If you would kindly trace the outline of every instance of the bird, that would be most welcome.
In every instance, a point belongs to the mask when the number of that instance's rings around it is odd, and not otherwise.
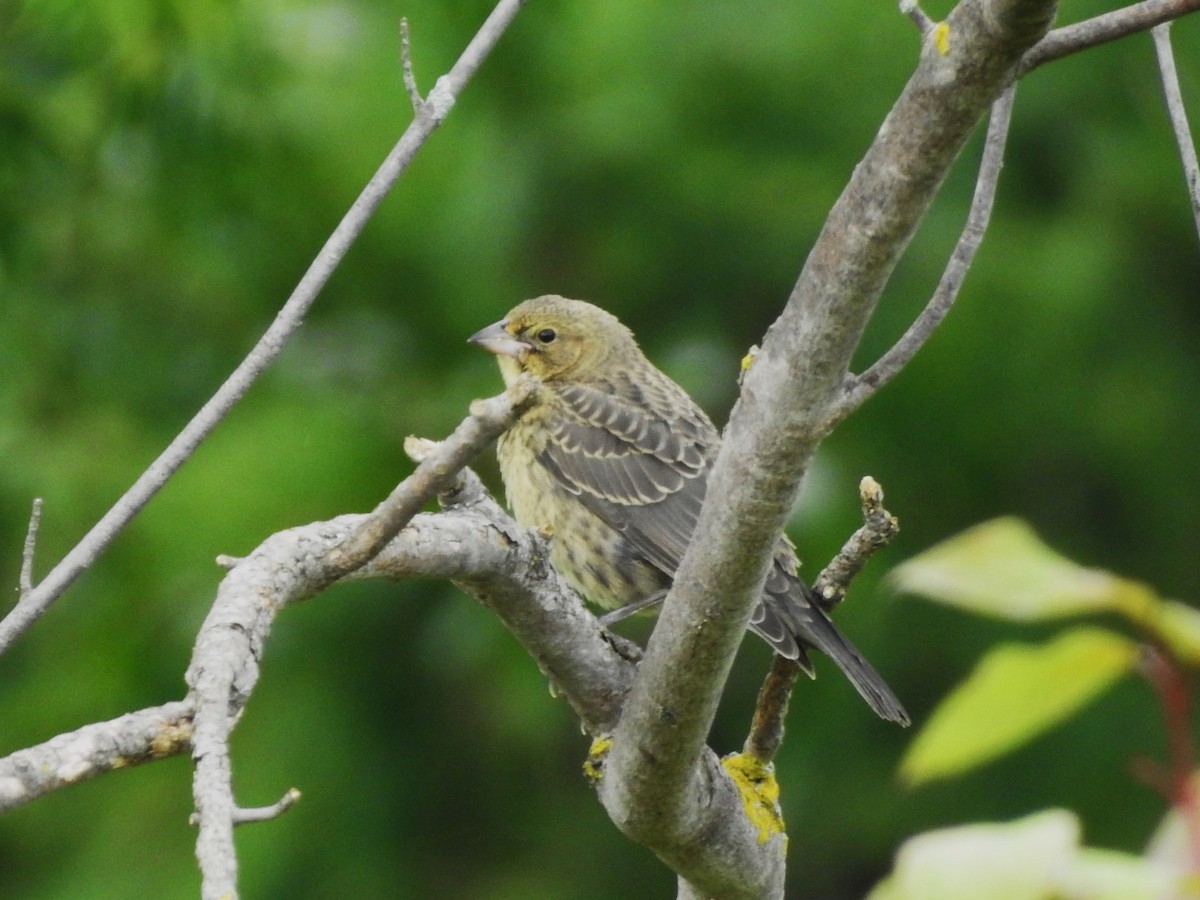
[[[682,387],[648,361],[630,330],[608,311],[584,301],[549,294],[519,303],[501,320],[473,334],[468,341],[496,355],[504,382],[511,387],[526,372],[541,381],[532,403],[497,441],[497,456],[509,504],[517,522],[551,533],[550,561],[575,591],[597,606],[622,611],[652,604],[666,595],[694,531],[705,496],[708,476],[720,446],[720,434],[710,419]],[[798,559],[787,535],[781,535],[763,591],[748,627],[781,656],[795,661],[810,677],[815,674],[807,651],[815,648],[830,657],[881,719],[909,725],[908,713],[878,673],[840,631],[797,573]]]

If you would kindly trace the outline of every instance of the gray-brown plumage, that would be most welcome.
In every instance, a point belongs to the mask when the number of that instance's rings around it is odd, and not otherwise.
[[[498,456],[509,501],[518,522],[552,529],[551,562],[584,597],[610,610],[663,594],[670,585],[696,525],[720,439],[711,421],[680,386],[646,360],[629,330],[612,315],[586,302],[546,295],[517,305],[503,320],[475,334],[470,341],[496,354],[507,384],[525,371],[538,376],[544,384],[535,403],[498,441]],[[764,592],[748,626],[778,652],[813,674],[805,649],[817,648],[831,657],[880,717],[904,724],[910,719],[882,679],[812,600],[810,591],[796,575],[797,560],[789,541],[781,536]]]

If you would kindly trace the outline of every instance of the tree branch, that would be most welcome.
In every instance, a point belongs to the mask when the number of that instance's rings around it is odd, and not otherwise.
[[[883,505],[884,494],[881,486],[872,476],[864,476],[859,485],[860,503],[864,522],[843,545],[839,552],[822,571],[813,583],[813,592],[828,609],[842,602],[852,581],[862,570],[872,555],[892,541],[899,532],[899,521]]]
[[[1145,0],[1140,3],[1053,30],[1029,51],[1022,60],[1017,73],[1018,78],[1049,62],[1153,27],[1178,18],[1200,9],[1200,0]]]
[[[1168,112],[1177,143],[1198,233],[1200,236],[1200,165],[1183,100],[1170,39],[1170,23],[1155,26],[1151,31],[1161,75]]]
[[[1012,79],[1021,55],[1046,33],[1055,10],[1051,0],[965,0],[947,18],[943,41],[925,40],[920,64],[828,218],[785,309],[749,369],[710,477],[704,509],[650,642],[614,738],[600,795],[611,817],[625,832],[651,847],[700,891],[722,896],[768,896],[781,889],[782,848],[771,841],[757,846],[753,854],[701,860],[697,840],[723,811],[712,802],[713,781],[699,760],[734,655],[762,587],[772,550],[796,496],[800,479],[819,441],[864,328],[899,257],[978,118]],[[752,831],[748,818],[742,817],[741,828]]]
[[[342,579],[437,577],[453,580],[492,609],[544,669],[593,735],[613,728],[632,680],[636,647],[605,631],[547,561],[546,540],[535,531],[518,526],[486,492],[475,473],[465,469],[443,496],[447,512],[417,515],[375,558]],[[219,680],[230,687],[223,709],[227,735],[256,685],[259,662],[275,617],[286,606],[315,595],[327,579],[327,560],[369,516],[351,515],[274,534],[245,558],[224,560],[232,566],[198,640],[188,681],[211,677],[213,667],[231,673]],[[175,755],[192,747],[196,699],[192,697],[86,726],[0,759],[0,814],[56,789],[143,761]],[[295,802],[286,795],[279,804],[256,811],[230,805],[233,824],[262,819],[268,810]],[[409,440],[419,458],[429,457],[439,444]]]
[[[533,399],[538,388],[537,380],[527,376],[499,396],[473,402],[469,414],[446,441],[430,449],[411,476],[405,479],[355,530],[341,547],[334,551],[329,562],[328,576],[331,582],[361,566],[389,542],[426,503],[455,480],[460,470],[510,426]]]
[[[25,630],[30,627],[96,558],[182,465],[283,349],[340,261],[416,153],[453,107],[457,97],[498,41],[526,0],[500,0],[449,72],[439,80],[410,125],[334,231],[264,335],[221,387],[118,501],[34,589],[21,595],[15,607],[0,623],[0,655]]]
[[[420,115],[425,102],[420,93],[417,85],[411,57],[411,52],[409,28],[407,18],[403,17],[400,20],[400,43],[401,61],[403,82],[415,115]]]
[[[450,578],[494,610],[568,699],[590,732],[599,733],[613,726],[633,677],[633,665],[548,563],[544,538],[514,523],[469,474],[456,481],[455,472],[515,416],[522,392],[527,400],[532,384],[472,405],[472,414],[443,443],[409,442],[409,446],[421,460],[417,470],[370,516],[349,516],[275,534],[234,566],[221,583],[215,604],[201,628],[186,679],[195,702],[193,745],[198,855],[204,880],[203,896],[219,897],[235,890],[237,868],[232,835],[238,814],[232,791],[228,738],[257,681],[261,657],[276,614],[286,605],[312,596],[338,578],[426,576]],[[392,526],[405,530],[364,564],[347,567],[346,563]],[[436,515],[415,514],[436,491],[449,489],[445,499],[452,512]]]
[[[111,720],[88,725],[68,733],[61,734],[41,744],[17,751],[0,760],[0,813],[7,812],[54,790],[86,780],[107,772],[123,769],[151,760],[175,755],[190,747],[194,704],[186,700],[132,712]]]
[[[842,397],[830,409],[827,428],[831,430],[889,382],[908,364],[941,323],[952,307],[988,226],[1004,155],[1015,91],[1015,83],[1008,87],[993,105],[974,195],[965,226],[930,302],[897,343],[862,375],[847,377]]]
[[[33,574],[35,553],[43,506],[42,498],[34,498],[31,514],[23,547],[22,560],[19,576],[19,592],[22,597],[31,592],[34,586]]]
[[[294,806],[302,797],[301,792],[295,788],[291,788],[275,803],[267,806],[246,808],[240,807],[235,808],[233,822],[235,826],[257,823],[275,819]],[[194,813],[189,820],[189,824],[198,825],[198,816]]]
[[[881,486],[869,475],[860,480],[859,493],[864,523],[844,544],[839,552],[822,571],[813,584],[813,594],[831,608],[843,600],[851,582],[862,570],[871,556],[893,539],[899,530],[898,520],[883,507],[883,492]],[[770,764],[781,746],[788,707],[792,690],[801,670],[796,662],[777,655],[759,693],[751,727],[743,752],[762,765]]]
[[[917,0],[900,0],[900,12],[909,17],[917,28],[920,35],[924,36],[937,24],[920,7]]]

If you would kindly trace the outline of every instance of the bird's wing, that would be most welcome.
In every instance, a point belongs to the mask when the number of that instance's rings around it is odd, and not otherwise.
[[[659,387],[658,392],[624,383],[612,391],[589,385],[572,385],[559,388],[559,414],[550,418],[548,439],[538,459],[558,482],[605,522],[624,535],[634,549],[667,575],[672,577],[692,536],[704,498],[708,470],[719,438],[710,421],[680,389]]]
[[[609,391],[589,386],[574,385],[558,389],[558,414],[548,418],[548,439],[538,458],[555,479],[591,511],[624,536],[633,550],[669,577],[673,577],[694,531],[705,495],[708,471],[719,441],[714,427],[687,396],[669,397],[642,390],[631,399],[628,386],[618,385]],[[806,671],[812,671],[796,636],[809,636],[811,611],[804,586],[795,577],[795,556],[786,538],[781,538],[769,584],[780,597],[768,593],[753,612],[749,626],[782,655],[799,661]]]

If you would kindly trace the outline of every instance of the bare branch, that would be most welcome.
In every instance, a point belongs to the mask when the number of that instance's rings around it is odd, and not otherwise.
[[[850,583],[863,569],[871,556],[894,539],[899,530],[899,521],[883,505],[884,494],[882,488],[876,480],[869,475],[860,480],[859,490],[864,525],[855,531],[839,552],[822,571],[814,582],[813,589],[817,597],[828,607],[836,606],[844,598]]]
[[[408,442],[414,452],[425,454],[419,467],[393,494],[401,503],[384,511],[390,515],[399,505],[420,508],[415,498],[442,489],[454,512],[413,515],[402,532],[364,565],[354,568],[347,578],[426,576],[450,578],[494,610],[575,708],[588,730],[595,734],[613,727],[633,677],[633,666],[559,575],[546,565],[545,538],[519,526],[466,474],[458,486],[448,465],[461,465],[469,431],[478,439],[480,411],[493,413],[511,399],[508,394],[493,399],[504,403],[473,404],[474,414],[442,445]],[[276,614],[286,605],[315,595],[342,572],[342,562],[333,562],[358,534],[374,533],[380,519],[372,516],[349,516],[275,534],[237,564],[222,581],[216,601],[200,631],[187,677],[196,705],[193,745],[196,764],[193,789],[200,831],[196,842],[206,890],[234,889],[237,874],[231,835],[238,813],[232,792],[228,737],[258,679],[261,657]]]
[[[847,375],[843,396],[830,409],[827,428],[831,428],[848,416],[897,375],[911,360],[930,337],[951,309],[988,226],[1004,155],[1015,91],[1015,83],[1008,87],[993,105],[974,195],[965,226],[930,302],[897,343],[865,372],[858,376]]]
[[[147,761],[176,755],[190,747],[194,704],[185,700],[129,713],[112,720],[91,724],[68,733],[61,734],[41,744],[17,751],[0,760],[0,813],[6,812],[59,788],[78,783],[104,773],[127,768]]]
[[[109,544],[182,465],[279,354],[343,257],[416,153],[449,112],[459,95],[527,0],[500,0],[449,72],[440,79],[419,112],[320,251],[266,332],[234,372],[161,454],[87,534],[30,593],[21,596],[16,606],[0,623],[0,655],[87,569]]]
[[[1022,60],[1018,70],[1018,77],[1022,77],[1034,69],[1050,61],[1139,32],[1178,18],[1200,9],[1200,0],[1145,0],[1140,3],[1053,30],[1029,51]]]
[[[359,514],[276,533],[246,557],[234,561],[201,632],[187,680],[203,687],[185,700],[128,714],[111,721],[92,724],[0,759],[0,813],[59,788],[143,761],[175,755],[194,746],[198,768],[209,770],[228,757],[224,748],[211,760],[212,738],[193,739],[198,696],[221,696],[220,713],[208,716],[229,734],[257,680],[259,663],[275,616],[284,606],[313,596],[328,580],[327,559],[367,517]],[[614,727],[634,672],[624,640],[605,632],[559,575],[545,564],[547,551],[543,537],[516,524],[485,491],[477,476],[466,469],[443,495],[449,512],[420,515],[373,560],[349,575],[346,580],[421,576],[453,579],[492,608],[542,667],[593,735]],[[229,797],[230,825],[266,818],[269,810],[283,810],[292,798],[261,810],[242,810]],[[409,441],[416,455],[432,455],[438,443]]]
[[[410,34],[407,18],[402,17],[400,21],[400,46],[403,82],[415,115],[420,116],[424,108],[425,102],[420,93],[417,85],[411,57]]]
[[[384,572],[389,578],[412,574],[441,574],[491,610],[553,681],[556,691],[572,705],[589,735],[600,736],[614,728],[633,677],[633,663],[641,658],[641,647],[605,629],[560,576],[544,562],[549,556],[543,535],[517,525],[484,488],[475,473],[465,468],[455,483],[438,498],[445,509],[456,517],[432,517],[440,532],[454,522],[485,522],[486,527],[455,540],[442,533],[428,539],[393,540],[362,572],[369,577]],[[422,462],[439,447],[436,443],[409,438],[404,447],[411,457]],[[434,573],[434,561],[445,554],[445,565]],[[419,523],[415,522],[400,536],[407,539]],[[483,549],[488,552],[474,560],[469,556]],[[503,538],[503,546],[492,546],[498,536]]]
[[[278,817],[295,805],[303,797],[299,789],[292,787],[275,803],[267,806],[246,808],[236,806],[233,816],[233,822],[234,826],[268,821]],[[189,824],[195,827],[198,823],[199,817],[194,812],[189,818]]]
[[[22,597],[30,593],[34,589],[33,578],[34,559],[38,533],[40,526],[43,502],[40,497],[33,500],[31,515],[23,547],[22,560],[19,577],[19,592]]]
[[[633,676],[633,666],[613,648],[602,628],[546,561],[544,538],[515,524],[490,498],[478,497],[469,509],[415,516],[399,536],[349,578],[427,576],[451,578],[495,609],[506,625],[524,644],[594,733],[613,725]],[[309,598],[329,583],[328,558],[367,517],[347,516],[272,535],[224,578],[215,603],[200,632],[187,678],[197,705],[193,741],[196,764],[194,791],[200,830],[196,846],[207,883],[227,883],[237,875],[230,841],[237,810],[231,789],[228,736],[257,681],[261,657],[275,617],[285,605]]]
[[[290,788],[277,802],[268,806],[248,808],[236,808],[234,818],[234,826],[272,820],[287,811],[301,799],[301,792],[295,788]]]
[[[813,593],[831,607],[842,601],[851,582],[863,568],[871,555],[891,541],[899,530],[898,520],[882,506],[883,492],[881,486],[869,475],[860,481],[859,490],[864,523],[847,541],[814,582]],[[782,742],[790,696],[801,669],[796,662],[777,655],[759,693],[749,735],[743,751],[764,765],[772,762]]]
[[[1012,78],[1023,53],[1045,35],[1056,8],[1051,0],[966,0],[945,21],[945,42],[924,41],[920,64],[830,214],[780,319],[773,325],[748,371],[709,480],[707,497],[688,550],[677,573],[614,737],[600,794],[612,819],[629,835],[650,846],[699,890],[714,895],[747,895],[746,876],[768,878],[782,863],[769,843],[747,857],[698,862],[697,835],[704,835],[714,813],[704,770],[697,761],[714,716],[732,660],[764,582],[776,540],[793,505],[804,470],[823,436],[829,408],[838,398],[849,363],[891,272],[973,127]]]
[[[917,28],[920,35],[924,37],[935,25],[935,21],[923,11],[916,0],[900,0],[899,4],[901,13],[909,17]]]
[[[749,734],[744,746],[744,752],[764,764],[772,762],[782,743],[786,718],[792,691],[802,670],[796,661],[777,655],[773,659],[771,667],[759,692]]]
[[[333,554],[329,571],[331,580],[336,580],[366,562],[396,535],[426,503],[455,480],[459,471],[510,426],[533,399],[539,386],[536,379],[523,378],[503,394],[486,400],[477,400],[472,404],[469,416],[457,427],[452,435],[424,458],[410,477],[405,479],[361,524],[342,547]]]
[[[1170,36],[1170,23],[1154,27],[1151,31],[1160,70],[1168,112],[1179,150],[1190,199],[1196,221],[1198,235],[1200,235],[1200,166],[1180,88]]]

